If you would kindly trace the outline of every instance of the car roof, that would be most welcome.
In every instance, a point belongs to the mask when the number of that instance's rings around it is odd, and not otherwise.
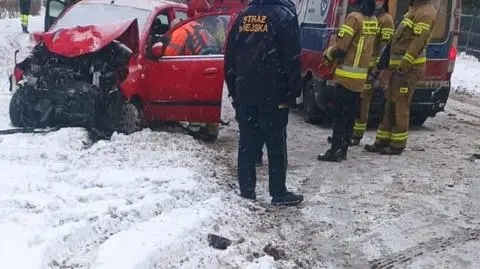
[[[183,4],[171,1],[163,0],[84,0],[79,3],[90,4],[112,4],[118,6],[123,6],[136,8],[149,10],[153,10],[168,6],[176,6],[186,8],[187,6]]]

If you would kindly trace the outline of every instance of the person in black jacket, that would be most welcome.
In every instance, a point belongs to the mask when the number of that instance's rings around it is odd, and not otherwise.
[[[299,96],[301,90],[299,26],[294,4],[289,0],[253,0],[238,16],[229,34],[226,48],[224,65],[229,95],[236,110],[236,118],[239,124],[240,133],[238,157],[238,177],[240,188],[240,195],[245,198],[255,200],[256,196],[255,192],[256,180],[255,161],[264,143],[267,147],[269,166],[269,189],[273,205],[297,205],[303,201],[303,196],[288,192],[285,184],[287,167],[286,130],[289,113],[289,105],[294,98]]]

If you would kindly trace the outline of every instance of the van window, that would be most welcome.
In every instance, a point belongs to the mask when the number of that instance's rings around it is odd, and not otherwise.
[[[444,41],[448,36],[450,26],[450,22],[452,6],[452,0],[433,0],[432,2],[434,6],[437,10],[437,15],[436,22],[434,30],[431,41],[433,43],[439,43]],[[409,1],[401,0],[389,0],[390,13],[395,19],[395,25],[399,24],[403,18],[403,15],[408,11],[409,7]]]

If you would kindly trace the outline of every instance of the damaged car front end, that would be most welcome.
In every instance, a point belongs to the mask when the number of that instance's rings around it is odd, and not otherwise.
[[[24,60],[16,64],[14,74],[11,80],[13,94],[10,104],[10,118],[13,126],[25,128],[64,127],[85,127],[90,134],[98,138],[107,138],[116,131],[128,134],[141,129],[141,116],[139,110],[131,110],[127,101],[120,88],[122,83],[128,76],[129,64],[134,54],[138,53],[138,28],[137,19],[101,25],[80,26],[69,29],[60,29],[35,36],[37,43],[28,57]]]

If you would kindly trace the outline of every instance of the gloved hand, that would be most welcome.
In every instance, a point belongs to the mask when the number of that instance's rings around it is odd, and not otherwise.
[[[328,48],[324,50],[323,55],[325,59],[325,60],[324,64],[328,64],[328,61],[333,63],[334,59],[331,52],[333,48],[329,47]]]
[[[409,69],[411,65],[408,61],[404,60],[402,60],[400,64],[395,71],[396,74],[402,76],[404,76],[407,72]]]
[[[371,72],[369,72],[367,79],[367,83],[373,85],[374,85],[376,81],[377,81],[380,74],[380,71],[378,69],[374,68]]]

